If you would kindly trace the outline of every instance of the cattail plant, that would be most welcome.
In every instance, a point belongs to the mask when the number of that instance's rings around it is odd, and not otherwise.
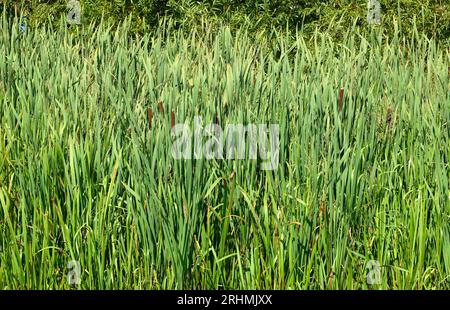
[[[316,32],[311,40],[274,31],[269,42],[265,35],[250,36],[245,28],[232,31],[224,26],[205,26],[202,31],[188,31],[163,24],[154,32],[133,40],[128,32],[128,21],[113,30],[106,24],[80,26],[76,34],[67,29],[65,19],[58,28],[32,28],[19,39],[18,20],[7,21],[4,15],[0,22],[0,55],[7,60],[0,63],[0,289],[69,289],[68,275],[76,275],[78,289],[450,289],[450,142],[449,138],[450,106],[449,51],[432,39],[425,39],[415,31],[414,37],[387,41],[378,34],[366,36],[364,30],[348,29],[336,44],[328,33]],[[262,157],[235,159],[174,159],[172,129],[179,122],[193,130],[195,116],[201,116],[206,124],[279,125],[279,164],[276,170],[260,170]],[[382,265],[379,279],[367,282],[368,267]],[[246,146],[255,140],[247,131],[243,134]],[[81,46],[87,51],[87,58],[77,56]]]

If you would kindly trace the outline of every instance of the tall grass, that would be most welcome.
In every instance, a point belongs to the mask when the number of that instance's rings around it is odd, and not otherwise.
[[[244,29],[232,34],[229,29],[186,33],[166,23],[156,33],[131,40],[125,24],[113,31],[105,25],[77,30],[41,28],[20,33],[16,21],[9,21],[2,17],[0,40],[0,289],[69,289],[67,263],[72,260],[80,261],[82,274],[80,289],[381,289],[425,289],[450,288],[450,133],[449,51],[420,36],[387,40],[375,32],[369,37],[360,36],[354,27],[343,35],[342,44],[334,43],[327,34],[316,33],[311,41],[305,41],[300,33],[292,40],[280,32],[272,42],[250,40]],[[273,171],[261,171],[257,160],[174,160],[171,154],[171,113],[177,121],[192,124],[193,116],[201,115],[205,124],[217,121],[223,127],[229,123],[275,123],[280,125],[280,167]],[[366,263],[376,259],[381,265],[381,284],[368,285]],[[146,113],[150,107],[153,113],[151,130]]]

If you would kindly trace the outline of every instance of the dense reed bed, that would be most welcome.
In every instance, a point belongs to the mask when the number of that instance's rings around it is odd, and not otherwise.
[[[249,39],[244,29],[232,34],[226,27],[217,32],[207,30],[185,33],[164,23],[157,32],[135,39],[128,35],[126,23],[113,32],[105,25],[75,29],[32,28],[21,34],[16,24],[2,17],[0,41],[0,289],[71,289],[67,279],[69,262],[76,259],[81,267],[81,284],[73,288],[90,289],[425,289],[450,288],[450,133],[449,51],[420,36],[387,40],[374,31],[371,36],[360,36],[356,28],[349,29],[338,44],[325,33],[316,33],[311,40],[276,33],[273,39]],[[194,116],[202,116],[204,124],[279,124],[280,155],[278,170],[259,170],[259,160],[175,160],[171,153],[173,121],[192,125]],[[380,262],[380,284],[367,285],[368,261]]]

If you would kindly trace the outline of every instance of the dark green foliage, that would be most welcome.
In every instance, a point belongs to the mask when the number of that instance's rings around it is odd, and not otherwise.
[[[327,31],[335,38],[341,37],[343,32],[351,26],[366,27],[367,0],[324,0],[320,1],[288,0],[209,0],[202,1],[183,0],[80,0],[83,11],[82,15],[83,23],[98,22],[103,18],[112,24],[116,24],[130,16],[131,20],[131,32],[143,34],[155,28],[162,17],[171,17],[177,27],[192,28],[198,27],[206,21],[210,24],[225,24],[234,29],[245,24],[251,32],[258,32],[262,30],[283,29],[287,28],[293,30],[300,28],[306,34],[311,34],[316,28],[320,31]],[[448,0],[381,0],[383,15],[383,30],[387,36],[392,36],[397,26],[403,34],[409,35],[415,23],[418,30],[429,37],[433,36],[441,40],[448,40],[450,36],[450,13]],[[30,21],[33,25],[51,21],[55,23],[67,12],[67,0],[4,0],[8,13],[12,15],[21,12],[30,17]]]

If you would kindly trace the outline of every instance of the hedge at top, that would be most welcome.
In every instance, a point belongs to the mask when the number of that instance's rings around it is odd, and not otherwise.
[[[307,33],[311,33],[317,28],[322,31],[328,31],[335,38],[341,37],[345,30],[355,22],[357,26],[366,27],[367,0],[325,0],[321,1],[287,0],[209,0],[202,1],[181,0],[79,0],[82,7],[82,17],[83,23],[97,22],[103,18],[116,25],[127,17],[131,15],[131,31],[135,33],[142,33],[154,30],[160,19],[166,16],[172,18],[179,27],[193,28],[205,21],[210,23],[225,24],[234,29],[246,24],[251,32],[256,32],[260,30],[283,29],[288,25],[289,29],[295,30],[297,26]],[[387,35],[392,35],[395,31],[397,22],[401,32],[409,35],[415,23],[419,32],[423,32],[429,37],[433,36],[439,40],[447,41],[450,36],[450,6],[446,0],[381,0],[383,29]],[[67,13],[67,0],[5,0],[6,9],[11,16],[16,12],[21,12],[29,17],[29,22],[34,25],[51,22],[55,23]]]

